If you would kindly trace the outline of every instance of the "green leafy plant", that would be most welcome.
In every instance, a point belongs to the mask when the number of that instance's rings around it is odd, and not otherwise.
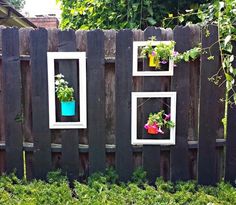
[[[20,11],[24,8],[25,2],[25,0],[6,0],[8,3],[16,9]]]
[[[147,183],[147,172],[145,171],[144,170],[142,167],[138,167],[133,173],[131,181],[139,186],[142,186]]]
[[[172,183],[161,178],[157,178],[155,185],[151,186],[147,184],[145,171],[141,168],[138,168],[134,173],[132,182],[124,183],[113,183],[115,180],[107,181],[113,174],[108,177],[106,174],[99,174],[88,183],[74,182],[74,187],[70,189],[68,180],[64,180],[64,176],[60,176],[60,172],[56,171],[48,174],[49,183],[39,180],[35,180],[27,181],[18,179],[14,174],[0,176],[0,204],[9,205],[17,204],[20,205],[35,205],[39,204],[46,205],[101,205],[99,204],[110,205],[116,204],[123,205],[131,204],[140,205],[155,205],[153,204],[164,205],[232,205],[236,204],[236,189],[232,186],[223,182],[220,183],[213,187],[209,186],[200,186],[194,181]]]
[[[226,0],[222,1],[216,0],[202,5],[196,9],[187,10],[186,13],[178,14],[178,15],[166,18],[163,21],[163,25],[168,25],[168,22],[172,22],[177,19],[182,19],[181,25],[182,23],[191,24],[188,17],[194,16],[198,18],[199,24],[201,26],[203,35],[207,36],[208,38],[211,34],[208,29],[208,25],[213,25],[217,26],[218,30],[218,39],[214,42],[210,46],[206,48],[202,48],[202,52],[209,53],[208,60],[214,60],[214,56],[211,55],[212,51],[214,45],[219,45],[221,64],[220,70],[208,79],[220,88],[222,85],[226,85],[227,91],[226,99],[222,98],[221,101],[226,101],[226,104],[232,105],[236,104],[236,84],[235,80],[236,74],[236,69],[233,63],[235,60],[235,56],[233,52],[233,44],[236,40],[236,14],[236,0]]]
[[[149,131],[149,129],[152,129],[154,132],[151,134],[157,134],[159,133],[164,134],[163,130],[162,129],[164,128],[169,129],[175,126],[174,122],[170,120],[170,114],[165,114],[164,110],[159,111],[161,112],[155,113],[150,113],[149,116],[147,123],[144,126],[145,129]]]
[[[69,0],[57,0],[57,2],[60,2],[62,13],[60,26],[64,29],[68,28],[75,29],[82,29],[86,30],[99,28],[102,29],[114,29],[137,28],[145,29],[148,26],[160,26],[163,18],[181,13],[190,8],[198,8],[201,3],[209,2],[209,0],[182,0],[177,2],[172,0],[127,0],[85,0],[81,1]],[[173,27],[177,24],[176,20],[171,22],[167,22],[169,27]],[[195,17],[190,17],[189,21],[190,19],[193,23],[199,21],[199,19]]]
[[[153,56],[155,61],[160,63],[165,64],[169,61],[169,59],[174,57],[175,53],[174,52],[174,47],[175,43],[176,42],[172,41],[169,43],[160,42],[158,45],[154,46],[152,45],[152,41],[156,40],[155,39],[153,36],[146,46],[143,47],[141,51],[141,56],[144,58],[148,57]],[[157,69],[159,67],[157,63],[156,66]]]
[[[68,82],[64,80],[64,76],[62,74],[58,74],[54,77],[56,78],[55,82],[57,98],[60,99],[58,100],[62,102],[66,102],[73,101],[74,99],[74,90],[73,88],[68,86]]]
[[[161,42],[157,45],[155,46],[154,47],[152,42],[156,40],[154,36],[152,36],[148,42],[148,44],[141,49],[141,57],[145,58],[148,56],[153,56],[155,61],[158,62],[160,62],[161,64],[165,64],[171,59],[176,63],[177,63],[183,60],[184,61],[186,62],[193,61],[198,58],[201,54],[202,52],[201,45],[198,46],[186,51],[182,53],[180,53],[176,51],[174,51],[174,47],[176,43],[174,41],[170,41],[170,43],[167,43]],[[157,68],[159,68],[159,66],[157,62],[156,67]]]
[[[182,60],[186,62],[193,61],[197,59],[201,54],[202,52],[201,45],[197,46],[199,47],[195,47],[182,53],[180,53],[176,54],[173,58],[174,58],[175,63],[182,61]]]

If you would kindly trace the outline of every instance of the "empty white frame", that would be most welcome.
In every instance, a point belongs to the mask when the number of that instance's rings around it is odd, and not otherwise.
[[[49,52],[47,53],[48,65],[48,89],[49,117],[49,128],[52,129],[72,129],[87,128],[87,109],[86,82],[86,53],[84,52]],[[80,117],[80,121],[76,122],[57,122],[56,119],[56,111],[55,90],[55,62],[53,62],[57,59],[60,59],[79,60],[79,96],[80,114],[79,112]]]
[[[176,92],[132,92],[131,101],[132,99],[131,116],[131,143],[134,145],[173,145],[175,144],[175,140],[176,126],[170,129],[170,139],[138,139],[137,132],[137,110],[138,112],[137,106],[138,98],[170,98],[170,105],[171,119],[175,124],[176,125]]]
[[[167,71],[163,71],[159,70],[155,71],[138,71],[138,51],[139,47],[143,47],[149,44],[151,42],[149,41],[134,41],[133,44],[133,76],[173,76],[174,70],[174,63],[173,59],[169,59],[169,70]],[[161,43],[169,44],[172,42],[170,41],[153,41],[152,40],[151,45],[155,46]]]

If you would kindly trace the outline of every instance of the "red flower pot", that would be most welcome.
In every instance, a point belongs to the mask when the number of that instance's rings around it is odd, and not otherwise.
[[[155,126],[150,126],[147,131],[148,131],[148,134],[150,134],[154,135],[158,134],[158,128]]]

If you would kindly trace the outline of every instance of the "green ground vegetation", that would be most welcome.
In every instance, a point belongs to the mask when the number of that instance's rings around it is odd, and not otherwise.
[[[66,177],[62,176],[60,172],[53,172],[49,173],[47,182],[38,180],[28,181],[18,179],[14,174],[0,177],[0,204],[9,205],[17,204],[18,205],[65,205],[117,205],[160,205],[236,205],[236,189],[230,185],[222,182],[214,187],[210,187],[197,185],[194,181],[173,183],[164,181],[161,179],[157,179],[155,185],[153,186],[148,185],[145,178],[147,174],[140,169],[138,169],[134,174],[131,182],[125,183],[117,183],[118,178],[114,171],[108,169],[107,174],[95,174],[89,178],[84,184],[77,181],[74,182],[74,187],[70,188]]]

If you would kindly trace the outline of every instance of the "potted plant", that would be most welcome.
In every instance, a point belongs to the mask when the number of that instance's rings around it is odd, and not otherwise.
[[[74,116],[75,114],[75,105],[74,94],[74,90],[73,88],[68,86],[68,83],[65,79],[64,81],[64,77],[62,74],[58,74],[54,77],[56,78],[55,81],[56,90],[55,90],[57,97],[61,104],[61,115],[64,116]]]
[[[167,64],[170,58],[171,58],[176,54],[174,51],[174,47],[175,43],[176,42],[172,41],[169,43],[160,42],[158,45],[154,46],[152,45],[152,41],[149,41],[148,45],[144,46],[141,51],[141,56],[144,58],[148,57],[149,61],[149,67],[156,67],[154,68],[159,69],[161,68],[160,64]]]
[[[175,126],[174,122],[170,120],[170,114],[165,114],[164,110],[159,111],[161,112],[155,113],[150,113],[147,122],[144,126],[145,129],[147,130],[148,134],[155,135],[161,133],[159,134],[164,134],[163,128],[168,129]]]
[[[186,51],[182,53],[178,53],[177,51],[174,51],[175,41],[170,41],[170,43],[161,42],[159,43],[155,46],[153,46],[152,42],[156,40],[154,36],[148,41],[148,44],[141,49],[141,57],[146,58],[148,57],[149,61],[149,67],[153,67],[156,69],[161,69],[161,64],[168,64],[169,60],[171,59],[176,63],[182,61],[182,60],[186,62],[193,61],[200,56],[202,52],[201,45],[198,45],[198,46]]]

